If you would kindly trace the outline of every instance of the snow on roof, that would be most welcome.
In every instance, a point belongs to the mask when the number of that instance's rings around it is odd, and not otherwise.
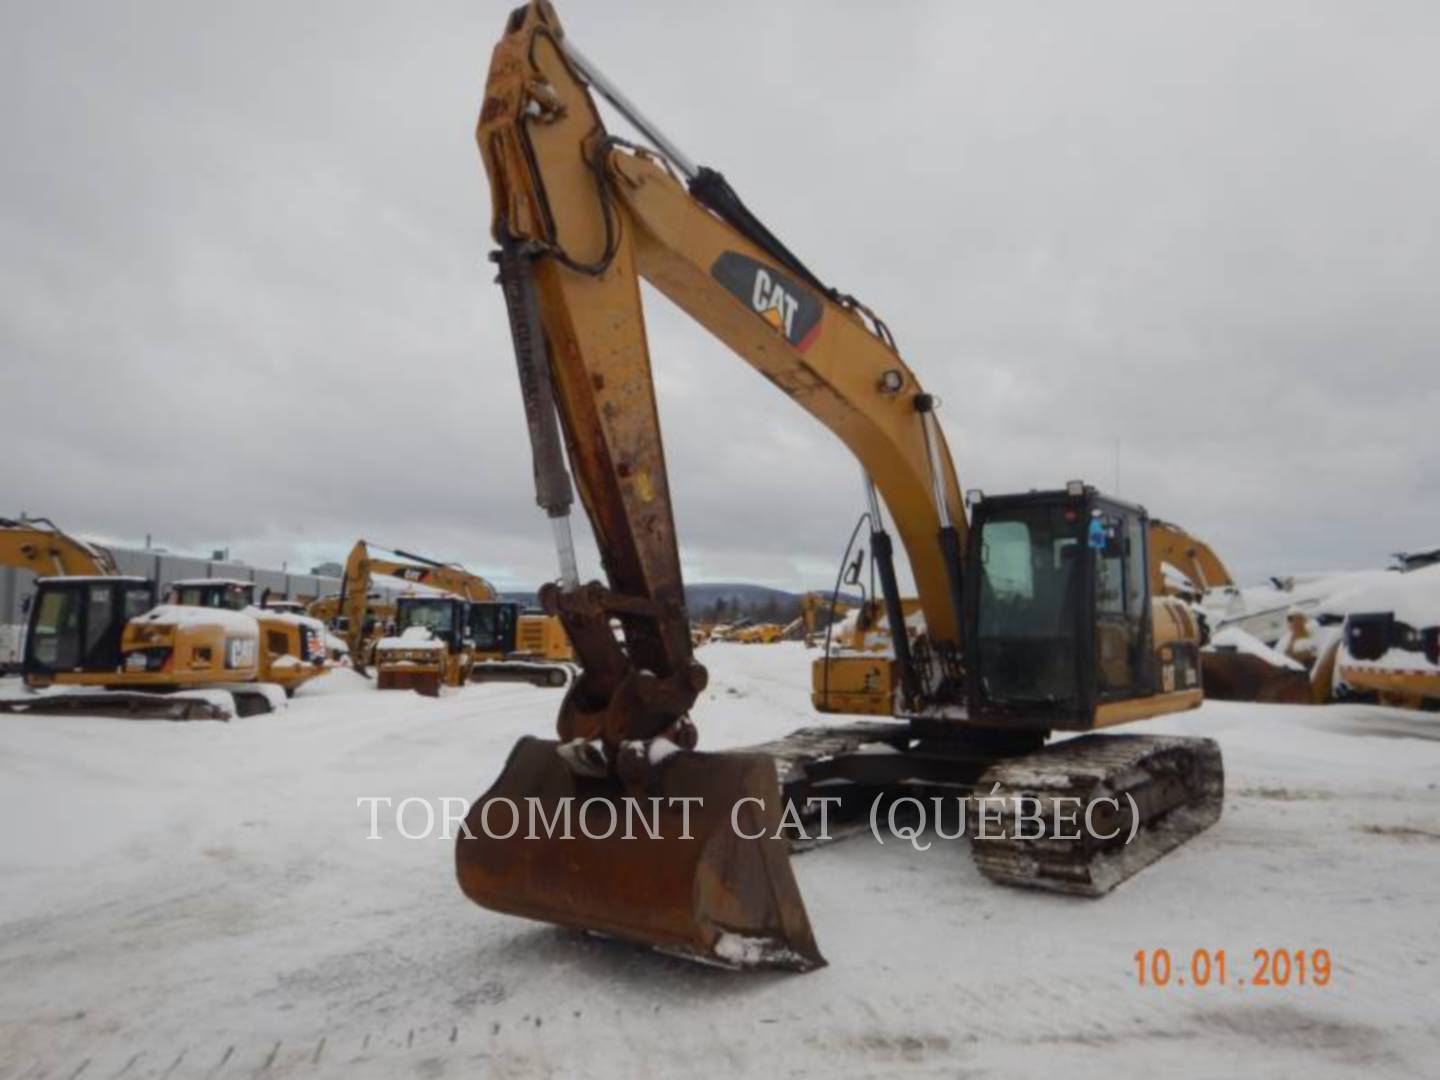
[[[1327,599],[1322,605],[1323,611],[1340,614],[1392,613],[1397,620],[1418,628],[1440,625],[1440,565],[1432,565],[1401,574],[1393,572],[1384,580],[1345,591]]]
[[[324,633],[324,625],[320,620],[294,612],[252,606],[247,607],[244,613],[256,619],[308,628],[317,634]]]
[[[139,623],[195,627],[206,626],[220,626],[227,635],[258,637],[259,626],[254,617],[246,613],[217,608],[192,607],[177,605],[161,605],[132,621]]]
[[[405,629],[400,636],[385,637],[378,642],[377,649],[403,649],[437,651],[444,649],[444,642],[435,639],[429,630],[422,626],[412,626]]]
[[[1224,649],[1232,649],[1239,653],[1252,655],[1260,658],[1272,666],[1300,671],[1304,670],[1303,665],[1289,657],[1265,645],[1260,639],[1236,626],[1222,628],[1212,635],[1211,642],[1213,647]]]
[[[137,575],[52,575],[39,577],[38,581],[68,583],[107,582],[116,582],[148,584],[150,579]]]

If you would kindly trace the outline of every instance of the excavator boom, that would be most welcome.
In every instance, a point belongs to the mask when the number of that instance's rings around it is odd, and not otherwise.
[[[101,546],[80,540],[66,533],[47,518],[22,517],[18,519],[0,518],[0,565],[29,570],[41,576],[112,576],[120,574],[112,554]]]

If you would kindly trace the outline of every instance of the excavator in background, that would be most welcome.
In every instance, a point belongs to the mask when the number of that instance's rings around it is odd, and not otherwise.
[[[1150,524],[1150,568],[1152,593],[1156,595],[1175,595],[1194,603],[1219,594],[1232,595],[1238,591],[1229,570],[1209,545],[1174,523],[1153,518]],[[1166,571],[1167,566],[1184,577],[1178,581]]]
[[[119,575],[119,569],[111,553],[102,546],[81,540],[66,533],[47,518],[23,516],[19,519],[0,517],[0,566],[28,570],[39,576],[70,576]]]
[[[800,638],[809,647],[813,647],[822,641],[827,630],[855,610],[857,606],[849,601],[810,591],[801,597]]]
[[[489,581],[458,566],[397,549],[390,552],[397,558],[380,557],[371,551],[372,544],[362,539],[352,547],[343,576],[339,605],[353,667],[364,675],[373,655],[379,689],[414,689],[428,696],[437,696],[442,685],[456,687],[468,681],[525,681],[538,686],[563,687],[573,674],[572,651],[557,618],[523,612],[519,603],[504,600]],[[373,596],[374,575],[393,577],[414,586],[420,594],[395,599],[393,620],[380,621]],[[382,636],[387,625],[394,633]]]
[[[93,575],[119,575],[118,567],[110,553],[104,548],[69,535],[47,518],[33,518],[22,515],[19,519],[0,517],[0,566],[25,570],[40,576]],[[22,624],[0,626],[0,672],[20,670],[27,628]]]
[[[258,621],[260,632],[260,681],[280,686],[291,697],[303,684],[327,672],[326,630],[321,620],[293,611],[279,610],[271,606],[268,594],[257,601],[255,582],[239,579],[199,578],[176,580],[167,590],[164,602],[171,605],[234,611],[247,614]]]
[[[460,568],[398,551],[392,553],[399,558],[385,558],[372,555],[370,543],[363,539],[356,542],[347,558],[338,599],[339,614],[336,628],[345,637],[354,669],[364,675],[374,659],[375,648],[393,621],[398,626],[401,605],[395,600],[392,618],[382,618],[380,595],[374,587],[374,575],[392,577],[420,587],[426,594],[446,596],[459,603],[493,600],[499,594],[487,580],[468,574]],[[409,616],[417,620],[428,618],[440,625],[438,614],[432,619],[425,609],[418,609]],[[458,629],[465,621],[462,614],[460,618],[450,617],[450,623]]]
[[[1201,622],[1202,642],[1201,663],[1206,696],[1214,699],[1249,702],[1308,704],[1324,700],[1302,665],[1294,664],[1253,644],[1247,649],[1231,642],[1232,637],[1244,642],[1246,632],[1238,626],[1232,629],[1226,625],[1244,615],[1244,604],[1231,573],[1210,545],[1173,523],[1156,519],[1150,523],[1150,560],[1151,590],[1157,595],[1175,596],[1191,605]],[[1217,625],[1223,629],[1212,639],[1211,632]]]
[[[156,604],[156,585],[146,578],[120,574],[113,556],[107,550],[69,536],[46,519],[0,520],[0,563],[40,572],[29,608],[21,670],[28,693],[0,698],[0,711],[35,713],[71,712],[178,719],[220,719],[269,711],[284,704],[284,691],[262,677],[261,624],[251,615],[232,610]]]
[[[994,881],[1098,896],[1219,818],[1224,784],[1219,749],[1210,738],[1087,734],[1046,746],[1051,732],[1090,732],[1200,705],[1198,626],[1185,605],[1150,590],[1148,513],[1076,480],[1054,490],[965,500],[938,418],[939,401],[920,386],[883,321],[855,298],[826,285],[748,209],[718,171],[694,165],[569,41],[548,1],[534,0],[510,14],[492,59],[476,135],[492,193],[492,229],[530,434],[538,502],[552,522],[561,572],[539,592],[543,608],[563,621],[582,663],[557,716],[556,739],[521,738],[496,781],[472,806],[455,853],[459,886],[473,901],[494,910],[600,933],[724,967],[808,970],[824,964],[790,866],[780,800],[901,790],[980,791],[1001,816],[1004,838],[973,841],[977,866]],[[891,631],[897,685],[890,718],[803,731],[747,752],[701,753],[690,711],[709,678],[694,655],[639,288],[642,277],[829,429],[860,461],[872,554]],[[1105,796],[1129,806],[1121,833],[1071,840],[1051,822],[1037,842],[1015,827],[1022,808]],[[577,833],[509,833],[486,827],[519,804],[547,819],[609,803]],[[570,526],[573,472],[608,579],[581,584]],[[909,638],[882,499],[915,578],[923,631]],[[601,94],[651,145],[643,148],[607,132],[591,91]],[[637,805],[649,809],[639,843],[602,824]]]

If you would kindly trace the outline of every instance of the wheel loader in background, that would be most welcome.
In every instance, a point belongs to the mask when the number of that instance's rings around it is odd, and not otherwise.
[[[719,173],[696,165],[652,126],[567,38],[549,2],[535,0],[510,14],[493,55],[476,135],[492,193],[492,229],[533,451],[537,500],[552,521],[561,573],[539,598],[565,625],[583,668],[561,705],[555,739],[522,738],[493,785],[473,804],[455,854],[460,887],[490,909],[609,935],[720,966],[808,969],[823,965],[780,831],[782,795],[802,808],[816,791],[981,790],[1002,810],[1005,838],[971,845],[979,869],[996,881],[1096,896],[1217,820],[1224,788],[1219,750],[1213,739],[1089,734],[1046,747],[1050,732],[1087,732],[1200,705],[1199,632],[1183,603],[1151,595],[1148,514],[1077,481],[1050,491],[964,501],[932,396],[921,388],[884,323],[855,298],[824,285],[743,203]],[[891,632],[896,681],[890,719],[804,731],[748,752],[700,753],[690,712],[708,677],[694,656],[639,288],[642,277],[832,431],[861,462],[873,557]],[[1134,798],[1134,842],[1065,839],[1027,840],[1013,827],[1020,804],[1103,795]],[[518,804],[554,820],[564,807],[609,802],[613,814],[627,798],[656,810],[644,836],[632,841],[600,827],[572,835],[498,838],[485,823]],[[609,579],[581,584],[568,520],[573,498],[565,451]],[[924,630],[909,639],[883,502],[913,572]],[[600,93],[654,148],[640,147],[608,134],[590,91]]]
[[[110,552],[67,535],[44,518],[0,521],[0,563],[42,572],[30,603],[22,664],[26,694],[0,698],[0,711],[36,713],[68,712],[181,719],[222,718],[270,711],[284,702],[283,688],[262,679],[260,623],[250,614],[224,609],[156,605],[156,586],[148,578],[121,575]]]

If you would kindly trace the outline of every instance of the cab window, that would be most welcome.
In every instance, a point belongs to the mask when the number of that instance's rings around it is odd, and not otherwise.
[[[34,621],[29,647],[35,661],[46,668],[67,669],[79,666],[81,653],[80,630],[81,594],[78,590],[67,588],[42,593]]]

